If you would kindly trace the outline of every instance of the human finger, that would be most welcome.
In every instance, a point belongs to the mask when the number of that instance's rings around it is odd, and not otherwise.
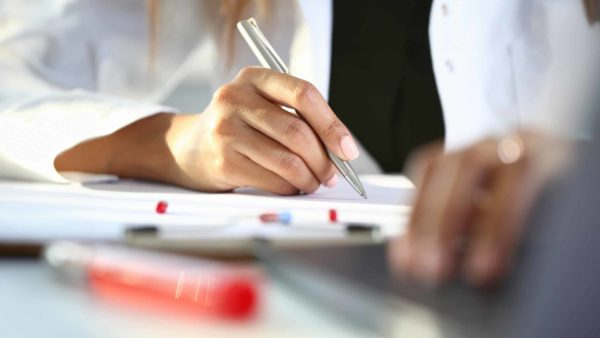
[[[259,189],[265,191],[280,195],[293,195],[298,193],[299,189],[295,187],[286,180],[275,173],[263,167],[241,153],[236,153],[236,159],[231,163],[235,162],[235,166],[229,165],[223,168],[223,175],[227,176],[229,181],[236,186],[241,187],[254,187]]]
[[[475,208],[474,201],[483,189],[490,174],[500,163],[495,152],[496,140],[488,139],[480,142],[462,151],[446,155],[439,162],[432,176],[433,184],[429,186],[429,190],[423,201],[423,216],[419,224],[415,224],[416,230],[415,236],[423,249],[419,251],[418,266],[420,276],[436,283],[442,282],[452,277],[460,263],[461,247],[469,233],[473,224],[472,220]]]
[[[467,278],[474,284],[481,286],[488,286],[499,280],[508,270],[520,234],[525,216],[533,201],[538,187],[532,183],[529,166],[530,160],[523,154],[518,161],[499,167],[490,186],[489,195],[490,202],[487,207],[480,211],[475,222],[477,225],[471,239],[471,247],[467,254],[465,268]]]
[[[435,148],[428,149],[429,156],[421,156],[422,166],[428,169],[419,174],[421,180],[409,225],[408,247],[413,251],[410,260],[412,274],[419,279],[437,284],[451,277],[454,273],[459,262],[459,245],[467,234],[471,223],[473,195],[480,190],[485,181],[486,174],[498,163],[494,150],[495,141],[490,139],[480,142],[464,150],[448,154],[436,153]]]
[[[237,142],[234,146],[241,154],[247,157],[257,164],[274,173],[288,182],[299,190],[307,193],[311,193],[317,190],[320,186],[320,182],[315,176],[301,157],[276,141],[252,129],[248,128],[244,133],[243,141]]]
[[[444,205],[450,197],[453,184],[459,174],[459,167],[460,163],[458,155],[444,155],[438,157],[431,167],[429,174],[421,186],[419,197],[413,209],[413,217],[410,222],[410,239],[414,253],[412,259],[412,273],[414,277],[426,282],[436,283],[440,280],[445,279],[448,272],[444,268],[454,264],[449,261],[452,257],[445,252],[436,237],[439,232],[439,220],[444,209]]]
[[[299,156],[308,167],[320,183],[327,186],[332,186],[335,181],[335,168],[326,153],[317,136],[308,124],[301,119],[287,112],[277,105],[267,102],[265,102],[255,107],[250,107],[247,111],[243,113],[243,119],[253,128],[287,148],[290,152]]]
[[[296,109],[316,133],[327,148],[340,158],[347,160],[355,160],[359,155],[358,148],[351,134],[345,125],[339,120],[326,101],[314,85],[304,80],[285,74],[263,68],[247,67],[242,70],[238,77],[244,81],[249,81],[261,95],[278,104],[291,108]]]
[[[427,152],[420,156],[419,169],[420,183],[418,183],[413,203],[413,206],[408,224],[405,233],[401,236],[395,239],[392,243],[393,250],[389,251],[397,258],[393,259],[399,264],[399,267],[407,277],[413,276],[416,265],[415,259],[419,249],[416,244],[416,233],[418,232],[417,225],[423,217],[423,201],[431,183],[430,178],[434,170],[435,164],[443,154],[440,152]]]

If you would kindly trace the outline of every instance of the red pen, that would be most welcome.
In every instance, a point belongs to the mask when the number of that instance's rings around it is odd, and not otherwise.
[[[261,294],[262,276],[259,270],[249,265],[224,263],[128,248],[115,245],[85,245],[68,242],[60,242],[48,246],[43,253],[47,263],[62,276],[72,280],[86,281],[90,290],[103,299],[130,307],[146,311],[169,313],[195,317],[213,317],[238,320],[251,319],[257,312]]]

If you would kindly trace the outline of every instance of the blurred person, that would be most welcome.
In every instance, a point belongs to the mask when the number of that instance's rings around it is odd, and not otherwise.
[[[476,142],[446,153],[442,144],[429,145],[414,155],[407,169],[418,189],[406,235],[395,240],[389,256],[399,275],[436,285],[461,274],[473,285],[491,287],[507,274],[516,251],[527,215],[541,187],[570,164],[571,144],[586,134],[585,106],[588,98],[596,95],[597,87],[593,84],[599,69],[600,43],[599,7],[597,0],[573,1],[497,1],[484,3],[474,0],[465,2],[439,1],[434,4],[431,26],[433,54],[446,53],[456,58],[452,71],[435,69],[446,117],[450,110],[460,110],[465,118],[476,117],[480,110],[493,110],[498,114],[513,114],[515,122],[497,135],[489,135]],[[449,28],[439,37],[439,26]],[[461,70],[467,66],[466,76]]]

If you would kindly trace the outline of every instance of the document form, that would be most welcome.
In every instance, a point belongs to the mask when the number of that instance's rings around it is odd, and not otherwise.
[[[249,188],[243,188],[231,193],[201,193],[170,186],[132,180],[101,181],[93,183],[53,184],[0,181],[0,241],[23,240],[48,240],[56,238],[73,239],[89,239],[120,238],[128,226],[158,225],[165,229],[173,228],[180,229],[188,227],[196,229],[259,224],[259,215],[269,212],[287,212],[309,214],[324,214],[331,209],[336,209],[339,222],[351,222],[377,224],[388,234],[395,234],[401,231],[409,213],[413,190],[412,182],[401,176],[361,176],[370,199],[365,200],[356,194],[346,182],[340,181],[337,187],[331,189],[323,187],[313,194],[293,196],[278,196]],[[158,214],[155,210],[158,201],[167,201],[169,205],[166,213]]]

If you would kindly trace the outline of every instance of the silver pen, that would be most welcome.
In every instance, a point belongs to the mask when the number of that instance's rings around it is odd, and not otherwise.
[[[242,36],[260,62],[262,66],[278,71],[282,73],[289,74],[288,68],[276,52],[260,30],[255,20],[251,18],[237,23],[237,27]],[[328,156],[340,173],[345,179],[363,198],[367,198],[364,188],[359,178],[351,166],[349,162],[341,159],[324,146],[327,152]]]

